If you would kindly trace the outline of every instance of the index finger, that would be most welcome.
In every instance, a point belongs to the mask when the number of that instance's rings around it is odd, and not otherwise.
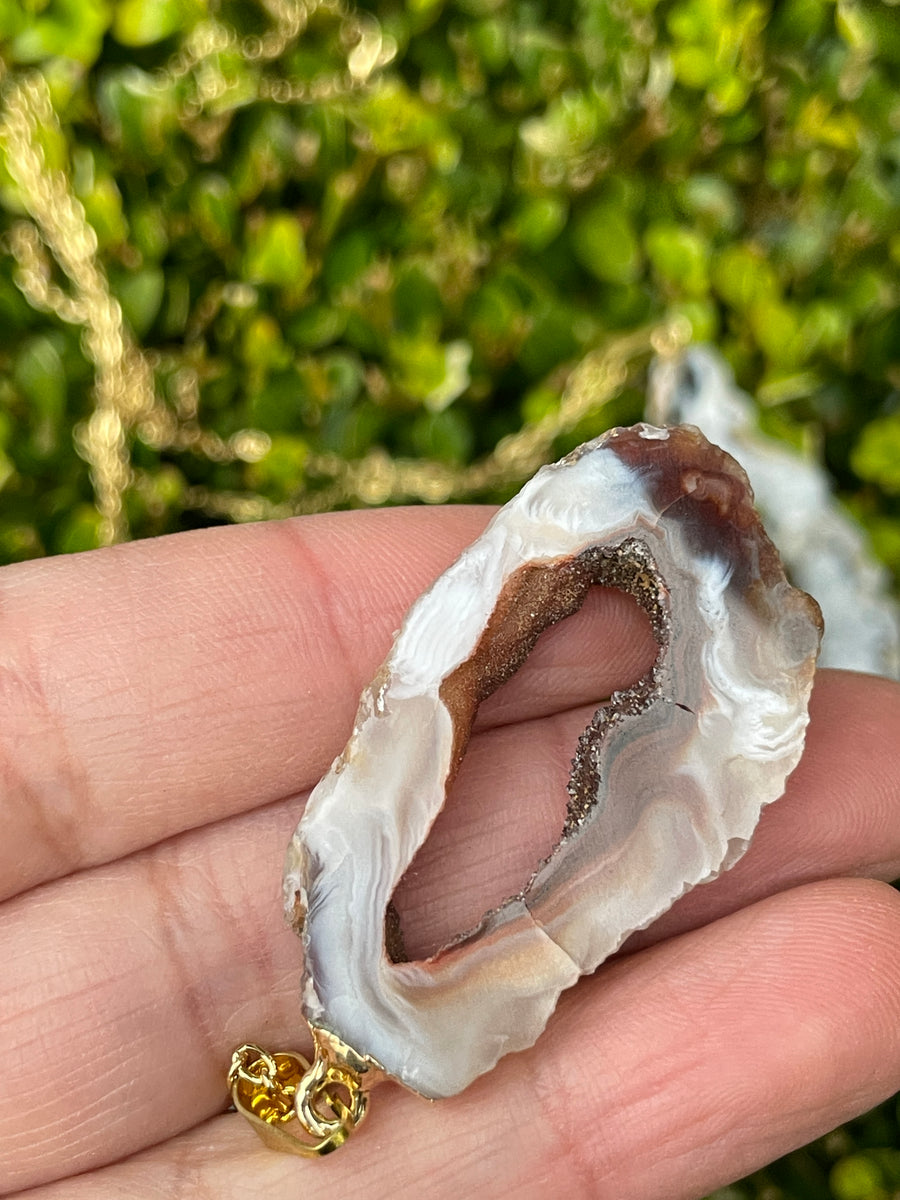
[[[483,527],[491,511],[477,506],[345,513],[183,534],[74,556],[22,564],[0,571],[0,813],[6,834],[0,845],[0,898],[87,865],[108,861],[184,830],[282,798],[312,785],[347,739],[360,690],[373,676],[408,605]],[[615,594],[600,606],[606,647],[597,682],[600,692],[630,679],[641,632],[635,607]],[[518,712],[563,705],[574,684],[568,676],[560,685],[536,680]],[[576,677],[586,670],[573,655]]]

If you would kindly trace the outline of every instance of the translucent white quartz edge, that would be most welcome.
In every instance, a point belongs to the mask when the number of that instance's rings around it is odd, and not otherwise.
[[[495,517],[486,530],[411,608],[384,667],[362,697],[355,727],[344,752],[314,791],[287,853],[285,903],[290,920],[301,920],[305,955],[303,1004],[306,1017],[380,1063],[390,1075],[429,1098],[455,1095],[507,1053],[535,1043],[562,991],[603,961],[630,933],[651,923],[686,890],[730,865],[746,846],[764,805],[779,796],[802,751],[818,630],[788,603],[784,618],[766,621],[729,595],[733,567],[706,546],[700,554],[695,531],[653,503],[648,474],[617,456],[615,431],[540,472]],[[623,719],[605,736],[598,804],[580,829],[565,839],[523,892],[485,918],[475,934],[424,962],[392,963],[385,950],[385,913],[392,894],[443,805],[455,729],[439,692],[446,677],[473,655],[504,586],[524,564],[564,561],[594,546],[615,545],[635,537],[647,545],[670,592],[671,644],[659,672],[662,695],[641,716]],[[668,438],[667,430],[642,426],[637,435],[656,446]]]

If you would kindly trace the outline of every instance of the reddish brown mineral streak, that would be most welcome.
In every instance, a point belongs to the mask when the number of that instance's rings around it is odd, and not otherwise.
[[[438,693],[451,716],[454,732],[453,748],[446,786],[448,792],[465,754],[472,727],[479,705],[522,667],[543,630],[580,610],[596,572],[573,556],[547,564],[526,564],[512,575],[503,589],[473,654],[445,679]]]

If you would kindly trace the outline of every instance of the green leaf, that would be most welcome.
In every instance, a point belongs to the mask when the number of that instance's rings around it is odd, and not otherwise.
[[[745,311],[757,302],[776,299],[780,291],[777,274],[762,251],[752,245],[738,244],[726,248],[713,262],[712,282],[721,297],[736,310]]]
[[[136,47],[149,45],[169,37],[181,29],[188,28],[206,13],[206,0],[117,0],[114,13],[113,34],[122,45]]]
[[[573,329],[573,311],[562,303],[549,301],[531,313],[530,328],[517,354],[517,360],[530,380],[536,380],[547,374],[561,359],[565,361],[578,353],[581,347]]]
[[[67,383],[64,365],[56,344],[49,336],[41,335],[30,338],[17,354],[13,371],[13,378],[18,388],[39,414],[54,426],[61,420],[65,411],[67,396]]]
[[[396,384],[410,398],[421,402],[434,411],[441,411],[466,390],[470,382],[469,369],[472,351],[468,343],[462,341],[442,344],[425,337],[412,337],[397,335],[389,339],[388,350]]]
[[[323,304],[316,304],[303,309],[292,318],[286,327],[286,335],[293,344],[304,349],[313,350],[320,349],[331,344],[341,337],[346,327],[346,317],[344,313],[333,307]]]
[[[441,144],[446,136],[441,124],[416,95],[396,78],[383,81],[364,97],[352,112],[354,118],[364,131],[374,151],[380,156],[421,148],[426,149],[432,156],[440,151]]]
[[[472,430],[466,417],[455,409],[420,414],[413,423],[411,433],[412,448],[417,456],[449,463],[462,463],[471,457],[474,441]]]
[[[403,271],[397,280],[393,294],[395,323],[399,332],[410,335],[438,335],[443,319],[443,299],[436,283],[421,266],[417,265]]]
[[[323,269],[323,279],[330,292],[338,292],[343,288],[353,286],[372,261],[376,251],[375,242],[370,232],[364,229],[355,229],[334,242],[330,248]]]
[[[100,79],[98,89],[98,107],[114,142],[119,143],[124,151],[139,161],[170,156],[172,152],[172,140],[178,130],[178,109],[177,98],[173,89],[163,88],[147,73],[133,66],[110,70]]]
[[[15,464],[12,461],[2,449],[0,449],[0,490],[1,492],[9,481],[15,478],[16,474]]]
[[[309,457],[309,446],[305,439],[294,435],[278,434],[272,437],[270,448],[263,458],[247,467],[247,475],[250,486],[280,500],[286,498],[299,490],[303,482],[305,465]]]
[[[740,206],[735,190],[726,180],[714,175],[693,174],[676,189],[680,206],[685,213],[701,222],[709,232],[719,234],[734,232],[740,225],[742,217]]]
[[[803,334],[811,350],[820,348],[838,355],[845,350],[850,341],[852,333],[852,325],[850,314],[836,303],[825,300],[821,300],[812,303],[805,312],[802,321]]]
[[[546,158],[570,158],[585,152],[595,140],[607,115],[598,96],[574,91],[568,91],[553,99],[543,115],[526,120],[520,128],[520,135],[527,148]]]
[[[239,214],[239,204],[238,199],[227,177],[217,172],[204,172],[197,177],[192,186],[189,203],[191,215],[200,234],[213,248],[220,249],[229,247],[233,244],[237,230]]]
[[[667,322],[672,323],[684,318],[689,322],[692,340],[700,342],[715,342],[720,333],[720,315],[716,304],[710,301],[685,299],[671,304],[666,312]]]
[[[273,214],[259,215],[249,220],[245,245],[244,276],[251,283],[291,287],[302,291],[308,281],[306,252],[303,230],[298,219],[285,211]]]
[[[95,179],[92,170],[89,186],[83,190],[78,185],[78,175],[76,162],[76,189],[83,204],[87,220],[94,230],[101,248],[119,244],[126,240],[128,230],[123,210],[122,197],[117,184],[111,176],[105,174]]]
[[[260,386],[250,392],[247,408],[247,423],[271,434],[295,431],[303,426],[306,412],[310,406],[311,389],[304,374],[296,369],[290,368],[283,371],[274,371],[268,374]]]
[[[287,366],[290,360],[290,354],[282,338],[281,331],[278,324],[270,314],[260,313],[253,316],[245,328],[242,343],[242,357],[249,366],[257,368],[278,367]]]
[[[750,308],[749,317],[758,344],[772,365],[782,370],[798,368],[806,362],[810,348],[800,315],[794,307],[779,300],[766,298],[758,301]]]
[[[321,424],[321,445],[323,449],[334,452],[347,459],[361,458],[382,435],[387,423],[386,414],[370,401],[362,400],[353,406],[336,405],[325,410]]]
[[[483,67],[493,73],[500,73],[509,62],[509,27],[497,17],[491,17],[474,23],[471,28],[472,45]]]
[[[698,233],[671,222],[656,222],[648,227],[645,237],[646,252],[655,270],[673,291],[696,297],[705,296],[709,289],[710,246]]]
[[[56,532],[54,540],[54,550],[61,553],[74,553],[93,549],[99,546],[102,521],[99,512],[91,506],[83,503],[76,506],[64,516]]]
[[[26,7],[21,0],[0,0],[0,38],[7,40],[20,33],[33,18],[33,14],[26,11]]]
[[[876,484],[891,494],[900,495],[900,413],[875,419],[865,426],[854,449],[851,459],[853,468],[861,478]]]
[[[576,219],[573,234],[573,244],[576,255],[583,265],[600,280],[615,283],[630,283],[638,277],[642,268],[640,248],[631,219],[624,210],[601,201],[593,205]]]
[[[137,336],[141,338],[149,331],[159,311],[165,288],[165,274],[161,267],[149,266],[119,276],[115,290],[121,304],[124,316]]]
[[[508,225],[509,234],[529,250],[535,252],[542,250],[556,239],[565,227],[568,216],[568,205],[564,199],[554,195],[527,197],[519,204]]]
[[[359,397],[363,388],[364,372],[362,364],[357,355],[341,350],[336,350],[323,357],[320,364],[323,372],[326,386],[326,402],[330,404],[346,405],[351,403]]]
[[[845,1157],[835,1164],[830,1175],[829,1184],[836,1200],[889,1200],[889,1194],[883,1186],[884,1180],[882,1172],[876,1162],[863,1154],[854,1154]]]
[[[165,254],[169,246],[169,235],[164,212],[160,206],[149,203],[135,205],[131,210],[128,218],[131,240],[144,259],[159,261]]]
[[[687,87],[701,90],[706,88],[714,78],[716,71],[716,61],[711,51],[705,45],[694,45],[677,46],[672,53],[672,61],[675,77]]]
[[[68,58],[87,65],[93,64],[99,55],[104,34],[109,26],[112,15],[112,4],[107,0],[51,0],[39,15],[29,18],[23,14],[19,21],[6,20],[8,33],[15,35],[7,52],[12,62],[35,63],[57,56]]]

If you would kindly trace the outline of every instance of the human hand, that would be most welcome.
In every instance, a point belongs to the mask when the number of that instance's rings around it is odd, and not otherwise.
[[[528,1052],[509,1056],[462,1095],[433,1105],[389,1085],[375,1091],[366,1123],[335,1156],[313,1163],[267,1151],[238,1115],[226,1113],[224,1075],[233,1047],[243,1041],[307,1051],[299,1005],[300,943],[281,921],[279,868],[306,793],[347,739],[360,690],[374,674],[409,603],[484,526],[485,509],[359,512],[198,533],[10,567],[0,572],[0,761],[3,781],[0,903],[0,1194],[39,1200],[149,1200],[158,1196],[294,1198],[306,1187],[324,1195],[362,1189],[371,1197],[487,1195],[652,1200],[694,1198],[838,1124],[900,1088],[900,896],[880,882],[900,875],[900,688],[883,680],[823,671],[816,684],[807,750],[782,800],[766,811],[749,853],[729,874],[693,892],[614,960],[565,994],[542,1039]],[[485,704],[454,794],[397,895],[409,951],[425,954],[522,885],[561,829],[570,751],[595,699],[641,674],[654,653],[641,616],[626,596],[595,590],[581,613],[546,633],[520,674]]]

